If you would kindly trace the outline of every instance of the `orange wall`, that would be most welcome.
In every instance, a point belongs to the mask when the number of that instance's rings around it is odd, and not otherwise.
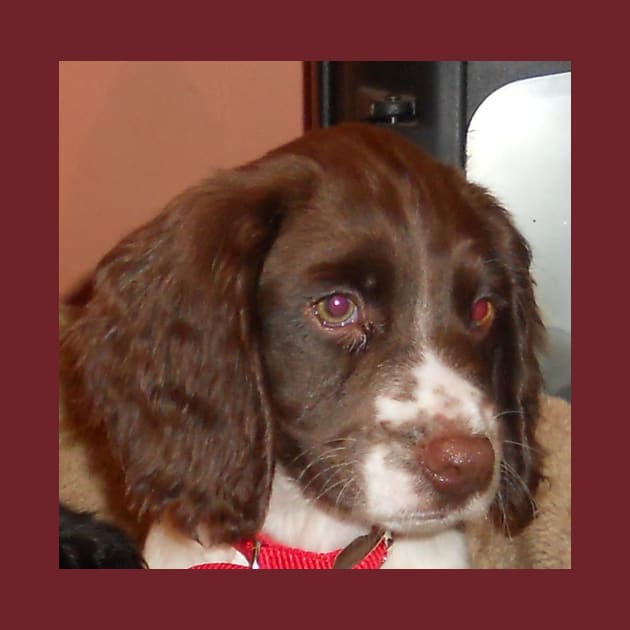
[[[232,167],[256,157],[272,148],[301,134],[303,127],[302,62],[67,62],[59,64],[60,111],[59,291],[64,292],[98,261],[124,234],[147,220],[179,191],[219,168]]]

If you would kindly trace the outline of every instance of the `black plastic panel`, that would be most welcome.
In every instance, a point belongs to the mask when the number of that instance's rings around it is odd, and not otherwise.
[[[311,68],[311,126],[330,126],[346,121],[369,121],[375,124],[391,126],[440,160],[464,168],[466,130],[474,112],[487,96],[503,85],[524,78],[571,71],[570,61],[424,61],[420,62],[314,62]],[[383,111],[404,112],[400,117],[383,117]],[[397,97],[388,104],[387,99],[393,95]]]

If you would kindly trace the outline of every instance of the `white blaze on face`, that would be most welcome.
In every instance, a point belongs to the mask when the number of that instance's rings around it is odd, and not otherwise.
[[[377,420],[389,422],[394,425],[437,416],[443,416],[465,422],[468,429],[474,433],[479,433],[489,430],[488,419],[484,417],[482,409],[482,396],[479,390],[454,370],[446,365],[432,353],[427,352],[420,364],[411,370],[416,383],[411,395],[410,399],[401,401],[396,398],[396,390],[377,397],[375,403],[377,414]]]

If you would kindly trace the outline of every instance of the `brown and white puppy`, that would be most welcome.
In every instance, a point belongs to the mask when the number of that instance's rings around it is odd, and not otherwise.
[[[102,429],[123,474],[130,503],[153,523],[144,551],[150,567],[184,567],[216,559],[239,561],[230,544],[262,532],[281,543],[318,552],[340,548],[374,526],[392,531],[395,540],[385,567],[467,567],[468,561],[460,524],[489,512],[501,526],[514,532],[533,519],[533,497],[540,475],[534,434],[541,380],[535,354],[542,332],[529,272],[530,253],[526,243],[495,199],[451,168],[443,166],[392,131],[368,125],[350,124],[313,132],[241,168],[217,175],[173,200],[156,219],[128,236],[104,258],[76,299],[77,317],[62,339],[63,369],[74,384],[73,405],[91,425]]]

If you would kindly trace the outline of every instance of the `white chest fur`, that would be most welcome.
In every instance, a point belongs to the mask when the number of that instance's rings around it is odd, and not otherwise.
[[[365,529],[344,521],[324,511],[303,497],[296,485],[281,471],[277,471],[267,517],[263,527],[263,532],[282,544],[311,551],[326,552],[344,547],[357,537],[365,533]],[[469,569],[468,551],[464,534],[455,528],[419,537],[396,537],[383,567],[387,569]],[[199,542],[183,536],[165,521],[154,524],[147,538],[144,550],[145,558],[150,568],[175,568],[184,569],[197,564],[220,562],[244,564],[243,556],[230,546],[203,547]]]
[[[383,569],[470,569],[469,556],[464,533],[454,529],[452,529],[422,538],[410,538],[394,540]]]

